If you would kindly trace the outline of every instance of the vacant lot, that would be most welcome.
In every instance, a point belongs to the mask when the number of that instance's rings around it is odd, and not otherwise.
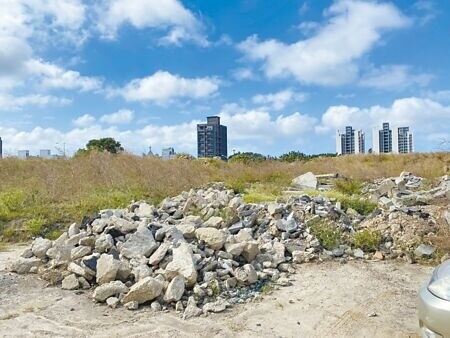
[[[57,337],[61,336],[78,337],[190,337],[194,336],[207,337],[349,337],[416,337],[418,328],[416,316],[416,300],[418,288],[430,275],[433,268],[396,262],[369,262],[355,261],[345,264],[333,262],[297,265],[297,273],[292,280],[293,285],[264,296],[261,301],[236,306],[224,313],[182,321],[175,312],[157,313],[145,307],[135,313],[121,308],[115,310],[93,303],[89,297],[89,293],[78,295],[71,291],[64,291],[57,287],[48,287],[34,275],[19,276],[5,271],[5,266],[24,249],[16,247],[0,253],[0,337]]]

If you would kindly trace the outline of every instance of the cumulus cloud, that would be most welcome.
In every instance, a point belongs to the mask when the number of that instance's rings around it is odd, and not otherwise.
[[[138,29],[152,28],[167,31],[167,35],[159,41],[165,44],[172,44],[179,45],[182,41],[191,40],[201,45],[208,45],[208,42],[202,33],[203,29],[203,25],[194,15],[191,11],[184,7],[182,3],[178,0],[104,0],[99,9],[99,29],[106,38],[115,38],[117,32],[122,25],[129,24]]]
[[[256,78],[256,76],[250,68],[237,68],[232,71],[232,75],[235,79],[239,81],[246,80],[255,80]]]
[[[362,76],[360,82],[360,86],[386,90],[401,90],[414,85],[425,86],[430,82],[433,77],[431,74],[414,74],[412,71],[410,66],[404,65],[386,65],[379,68],[374,68]]]
[[[229,113],[227,107],[220,114],[221,120],[223,124],[227,125],[229,134],[228,137],[231,141],[250,140],[254,140],[261,141],[265,143],[273,143],[277,139],[289,137],[294,137],[294,140],[299,138],[306,133],[314,131],[314,126],[317,120],[313,117],[296,112],[289,115],[278,115],[275,119],[267,111],[249,110],[234,114]]]
[[[103,115],[100,119],[100,121],[105,123],[114,125],[130,123],[134,118],[134,112],[130,110],[126,109],[122,109],[114,113]]]
[[[289,103],[294,102],[302,102],[306,100],[308,96],[306,93],[296,92],[291,89],[286,89],[275,93],[263,94],[259,94],[252,97],[252,103],[263,105],[267,105],[267,108],[273,110],[281,110],[285,108]]]
[[[264,73],[268,78],[286,77],[291,76],[303,83],[325,85],[336,85],[348,83],[358,79],[359,69],[358,61],[375,47],[380,40],[384,31],[402,28],[409,25],[410,21],[393,4],[368,1],[346,0],[339,0],[326,10],[327,22],[310,37],[292,44],[287,44],[274,39],[262,41],[255,35],[248,38],[238,45],[238,49],[251,61],[261,62]]]
[[[389,122],[393,125],[402,126],[409,126],[421,133],[436,133],[441,130],[446,131],[450,123],[450,106],[446,106],[427,98],[410,97],[395,100],[391,106],[384,107],[378,105],[367,108],[351,107],[346,105],[334,106],[329,107],[323,115],[321,120],[321,124],[315,129],[320,132],[329,132],[343,127],[347,125],[351,125],[357,128],[361,128],[365,129],[377,126],[381,126],[381,122]]]
[[[13,111],[20,110],[27,106],[36,106],[41,107],[45,106],[52,105],[62,106],[70,104],[72,102],[70,99],[57,97],[50,95],[33,94],[21,96],[15,96],[5,93],[0,93],[0,110],[7,111]]]
[[[73,124],[78,127],[86,127],[91,125],[96,122],[96,118],[89,114],[85,114],[81,116],[80,116],[72,121]]]
[[[159,104],[165,104],[176,98],[192,98],[196,99],[208,97],[216,93],[219,88],[220,81],[216,78],[212,77],[194,78],[184,78],[178,75],[175,75],[165,71],[159,71],[147,77],[132,80],[122,88],[118,89],[110,89],[109,94],[113,96],[121,96],[128,101],[150,101]]]

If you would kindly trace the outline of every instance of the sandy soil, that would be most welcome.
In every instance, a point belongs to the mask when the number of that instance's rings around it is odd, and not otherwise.
[[[418,287],[430,276],[432,268],[393,262],[353,262],[345,264],[330,262],[319,264],[306,264],[298,266],[297,273],[292,279],[293,285],[264,296],[262,301],[239,305],[223,313],[183,321],[176,312],[156,313],[145,307],[133,313],[122,308],[114,310],[94,303],[89,299],[89,292],[79,295],[72,291],[65,291],[55,287],[45,287],[45,283],[33,275],[19,276],[5,271],[6,264],[20,253],[21,247],[0,253],[0,337],[7,337],[199,337],[393,337],[416,337],[418,329],[416,314],[416,300]]]

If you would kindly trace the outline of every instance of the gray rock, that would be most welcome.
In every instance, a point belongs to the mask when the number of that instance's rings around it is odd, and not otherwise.
[[[340,248],[336,248],[332,250],[332,255],[335,257],[342,257],[344,254],[344,250]]]
[[[435,250],[436,249],[432,246],[424,244],[421,244],[415,249],[414,254],[418,257],[427,257],[427,258],[431,257]]]
[[[119,299],[116,297],[111,297],[107,298],[106,302],[108,306],[112,308],[116,308],[117,307],[119,303]]]
[[[113,237],[109,234],[105,234],[103,233],[96,239],[95,244],[95,248],[96,252],[101,253],[107,252],[108,250],[114,246],[114,242]]]
[[[218,300],[214,302],[208,303],[203,306],[203,313],[206,313],[211,312],[216,313],[223,312],[226,308],[230,306],[231,305],[227,302],[221,299]]]
[[[139,307],[139,303],[136,301],[131,301],[126,303],[125,302],[124,307],[128,310],[133,311],[138,309]]]
[[[195,224],[191,223],[179,223],[181,224],[177,224],[176,227],[183,235],[183,237],[187,239],[191,239],[195,237],[195,232],[196,228]]]
[[[142,264],[138,266],[133,268],[132,271],[133,276],[134,274],[135,280],[135,281],[139,281],[143,279],[152,275],[152,269],[145,264]]]
[[[178,275],[170,282],[166,290],[164,297],[164,301],[169,303],[175,301],[175,302],[180,300],[184,292],[185,288],[185,280],[183,276]]]
[[[93,274],[87,269],[73,262],[71,262],[68,266],[67,270],[79,276],[81,276],[88,280],[92,279],[93,278]]]
[[[241,221],[231,225],[228,229],[228,231],[232,234],[236,234],[245,227]]]
[[[148,257],[156,250],[158,246],[153,236],[151,231],[143,224],[138,227],[136,232],[132,234],[129,238],[123,245],[121,249],[121,254],[129,259],[134,258],[138,258],[143,256]]]
[[[125,219],[114,216],[110,217],[109,222],[114,225],[114,227],[123,233],[130,233],[134,231],[138,228],[139,223],[133,222],[131,222]]]
[[[32,251],[31,248],[29,248],[25,249],[21,254],[20,257],[25,258],[32,258],[34,256]]]
[[[92,250],[92,248],[87,246],[80,246],[73,248],[71,251],[71,260],[76,260],[83,257],[91,254]]]
[[[364,259],[362,258],[364,258],[364,254],[363,250],[359,249],[361,248],[357,248],[353,250],[353,256],[356,258]]]
[[[136,283],[131,287],[129,292],[123,297],[122,303],[124,304],[135,301],[139,304],[141,304],[154,299],[158,297],[161,293],[163,289],[163,284],[158,280],[154,278],[150,277],[146,277]]]
[[[387,179],[383,180],[377,189],[377,194],[378,192],[379,196],[383,196],[392,197],[393,193],[393,189],[397,187],[396,186],[395,182],[391,179]]]
[[[135,214],[140,217],[143,217],[152,219],[156,209],[155,207],[144,202],[142,203],[140,203],[138,208],[135,209]]]
[[[252,265],[250,264],[245,264],[245,265],[234,270],[234,275],[239,283],[252,284],[256,282],[257,282],[258,278],[256,271]]]
[[[162,306],[161,305],[158,301],[153,301],[155,302],[152,302],[150,306],[152,310],[158,312],[162,310]]]
[[[165,256],[167,252],[170,247],[170,244],[168,243],[162,243],[154,253],[150,256],[149,260],[149,264],[154,265],[154,266],[159,264],[160,262]]]
[[[302,189],[311,189],[316,190],[318,186],[318,182],[316,177],[313,173],[309,172],[306,173],[297,177],[292,180],[292,185],[297,188]]]
[[[68,230],[68,234],[69,238],[74,236],[79,233],[80,233],[80,230],[77,224],[76,223],[72,223],[74,224],[71,224]]]
[[[42,259],[46,257],[46,253],[52,246],[52,241],[50,240],[39,237],[34,240],[32,244],[31,249],[34,255],[35,256]]]
[[[171,262],[166,266],[166,274],[168,275],[169,279],[174,277],[179,274],[184,276],[187,286],[189,287],[193,286],[196,282],[197,278],[197,273],[196,268],[194,262],[193,255],[192,251],[190,247],[187,243],[181,243],[178,247],[173,249],[173,258]]]
[[[13,262],[12,263],[10,267],[10,271],[15,272],[19,274],[24,274],[29,273],[32,268],[36,268],[40,265],[41,261],[40,259],[36,258],[27,258],[19,257],[18,259]]]
[[[216,250],[220,250],[223,246],[226,240],[226,234],[222,231],[218,230],[214,228],[200,228],[195,231],[196,239],[203,240],[211,249]]]
[[[446,221],[448,226],[450,227],[450,210],[446,210],[445,212],[444,210],[443,216]]]
[[[114,259],[113,255],[106,254],[102,254],[97,261],[96,274],[96,280],[99,285],[105,284],[115,280],[120,263],[120,261]]]
[[[93,296],[94,299],[99,302],[103,302],[110,297],[128,292],[128,289],[124,283],[120,281],[114,281],[109,283],[108,283],[97,287],[94,291]]]
[[[204,224],[205,227],[210,227],[214,228],[219,229],[221,228],[223,224],[223,220],[222,217],[212,216],[214,217],[209,218]]]
[[[184,320],[199,316],[202,314],[202,310],[199,308],[198,308],[195,300],[193,296],[189,297],[186,308],[184,312],[183,317]]]
[[[70,274],[70,275],[64,278],[62,282],[62,289],[69,290],[75,290],[79,288],[80,284],[75,274]]]

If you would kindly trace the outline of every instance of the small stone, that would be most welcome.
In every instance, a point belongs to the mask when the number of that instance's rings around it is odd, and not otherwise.
[[[430,258],[433,254],[435,250],[436,249],[432,246],[424,244],[421,244],[416,248],[414,252],[415,256],[420,257]]]
[[[68,234],[69,238],[75,236],[75,235],[80,233],[80,230],[77,224],[76,223],[72,223],[74,224],[71,224],[68,230]]]
[[[40,259],[36,258],[24,258],[20,257],[12,263],[10,267],[10,271],[15,272],[19,274],[24,274],[29,273],[32,268],[34,267],[38,267],[41,262]]]
[[[80,284],[75,274],[70,274],[70,275],[64,278],[62,282],[62,289],[69,290],[75,290],[79,288]]]
[[[125,302],[124,306],[126,309],[131,311],[138,310],[139,306],[139,303],[136,301],[131,301],[126,303]]]
[[[133,258],[138,258],[143,256],[148,257],[156,250],[158,246],[155,240],[151,231],[143,224],[138,227],[136,232],[130,235],[129,239],[124,243],[120,251],[123,256],[130,259]]]
[[[377,250],[373,256],[373,259],[376,260],[383,260],[384,258],[384,256],[382,252],[378,251]]]
[[[174,277],[179,274],[185,278],[186,284],[187,287],[191,287],[196,283],[197,279],[197,273],[194,261],[192,250],[187,243],[181,243],[178,247],[173,249],[173,258],[171,262],[166,266],[165,270],[167,275],[169,279]]]
[[[205,228],[206,227],[210,227],[214,228],[219,229],[222,227],[223,223],[223,219],[222,217],[218,217],[214,216],[210,218],[204,223]]]
[[[203,306],[203,313],[206,313],[211,312],[216,313],[223,312],[230,304],[227,302],[221,299],[218,300],[214,302],[208,303]]]
[[[116,297],[110,297],[108,298],[107,298],[106,302],[108,306],[115,309],[118,305],[119,303],[119,299]]]
[[[162,306],[161,305],[158,301],[153,301],[155,302],[152,302],[150,306],[152,310],[158,312],[162,310]]]
[[[178,301],[175,306],[176,313],[177,312],[182,312],[184,309],[183,303],[180,301]]]
[[[199,308],[198,308],[195,300],[193,296],[189,297],[186,308],[184,312],[183,317],[184,320],[199,316],[202,314],[202,310]]]
[[[364,258],[364,254],[363,250],[359,249],[361,248],[357,248],[353,250],[353,256],[356,258],[364,259],[362,258]]]
[[[238,282],[248,284],[252,284],[256,282],[257,282],[258,278],[256,271],[252,265],[250,264],[245,264],[245,265],[236,269],[235,268],[234,274]]]
[[[96,239],[95,244],[95,251],[99,253],[103,253],[108,251],[108,250],[114,246],[114,241],[111,235],[109,234],[102,234]]]
[[[309,172],[306,173],[297,177],[292,180],[292,185],[300,189],[311,189],[316,190],[318,186],[318,182],[316,177],[313,173]]]
[[[335,257],[342,257],[344,254],[344,250],[340,248],[336,248],[332,250],[332,255]]]

